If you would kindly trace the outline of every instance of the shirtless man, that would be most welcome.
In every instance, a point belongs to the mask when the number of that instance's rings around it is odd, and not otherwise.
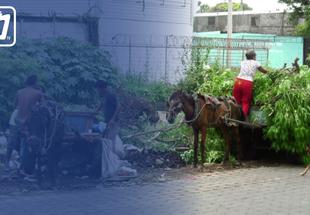
[[[22,157],[23,151],[23,145],[21,139],[21,134],[25,127],[26,122],[29,118],[31,114],[31,110],[34,105],[41,101],[43,97],[43,93],[38,89],[37,84],[37,75],[30,75],[26,80],[25,84],[25,88],[21,89],[17,92],[15,103],[17,109],[13,113],[10,120],[10,133],[8,147],[6,157],[6,164],[7,170],[9,167],[9,163],[13,149],[19,148],[19,144],[21,144],[20,153]]]

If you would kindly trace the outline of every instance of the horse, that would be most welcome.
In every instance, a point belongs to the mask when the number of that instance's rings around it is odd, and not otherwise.
[[[35,172],[38,179],[39,183],[41,182],[42,170],[45,164],[47,168],[47,173],[48,179],[50,179],[52,183],[55,183],[57,169],[57,165],[60,159],[62,139],[64,135],[64,128],[63,109],[57,104],[51,101],[43,101],[42,103],[35,105],[32,109],[31,114],[29,118],[26,122],[26,126],[25,138],[22,156],[22,166],[26,173],[31,173]]]
[[[225,119],[228,118],[239,120],[242,118],[242,112],[241,108],[237,103],[233,97],[220,97],[218,98],[210,96],[204,96],[197,94],[193,96],[181,91],[176,91],[171,95],[167,104],[168,110],[166,118],[169,123],[173,123],[176,117],[180,112],[184,112],[186,123],[192,127],[194,135],[194,167],[197,167],[198,161],[198,145],[199,133],[201,133],[201,143],[200,145],[202,166],[205,162],[205,147],[207,128],[215,128],[219,130],[224,138],[225,144],[224,163],[229,160],[231,144],[232,140],[230,136],[231,132],[236,139],[238,147],[238,160],[240,161],[242,156],[239,129],[239,124],[229,122]]]

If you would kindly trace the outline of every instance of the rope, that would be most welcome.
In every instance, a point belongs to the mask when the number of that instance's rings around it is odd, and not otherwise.
[[[43,149],[45,149],[44,153],[47,153],[52,146],[53,144],[53,140],[56,133],[56,129],[59,116],[62,114],[62,111],[58,109],[60,108],[57,106],[55,106],[55,114],[54,121],[50,137],[47,137],[47,129],[45,126],[44,131],[44,145]],[[54,115],[50,109],[48,108],[47,108],[51,116]]]
[[[177,124],[172,126],[159,129],[155,129],[150,131],[142,132],[126,136],[123,137],[124,140],[131,139],[133,137],[139,136],[152,133],[159,132],[166,132],[180,127],[183,123],[183,121],[182,121],[178,123]]]
[[[260,128],[264,126],[265,125],[251,123],[247,122],[234,119],[228,118],[225,116],[222,118],[226,121],[229,121],[244,125],[246,125],[250,127]]]
[[[150,131],[142,132],[130,135],[123,137],[124,140],[131,139],[133,137],[139,136],[152,133],[159,132],[166,132],[178,128],[183,124],[189,124],[197,120],[202,112],[202,111],[207,104],[206,102],[202,107],[198,113],[194,118],[190,120],[186,120],[184,119],[180,122],[173,126],[168,127],[159,129],[152,130]]]

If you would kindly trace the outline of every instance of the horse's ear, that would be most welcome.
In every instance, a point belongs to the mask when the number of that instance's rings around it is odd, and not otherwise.
[[[170,107],[170,105],[168,101],[166,103],[167,108],[168,107]]]
[[[211,105],[212,104],[212,100],[210,96],[206,96],[205,99],[207,105]]]
[[[178,89],[180,90],[177,90],[177,95],[182,95],[183,94],[183,90],[182,89]]]

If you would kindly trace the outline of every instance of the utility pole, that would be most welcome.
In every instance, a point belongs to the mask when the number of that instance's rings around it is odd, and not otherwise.
[[[241,0],[240,4],[241,10],[242,11],[244,11],[243,4],[243,0]]]
[[[228,0],[228,11],[227,28],[227,67],[231,67],[231,47],[232,31],[233,26],[232,11],[232,0]]]

